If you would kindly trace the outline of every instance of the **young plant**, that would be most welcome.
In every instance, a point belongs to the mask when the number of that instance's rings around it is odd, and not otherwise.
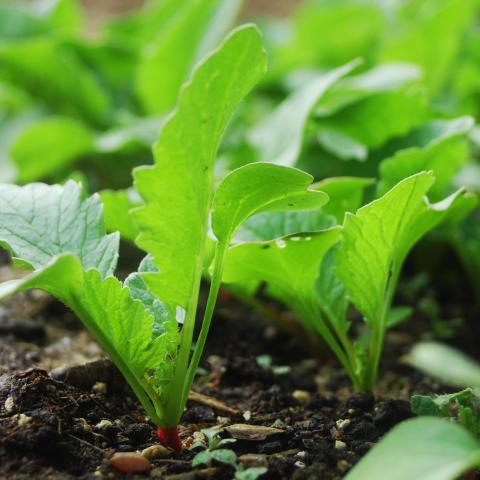
[[[4,185],[0,187],[0,240],[18,263],[35,271],[23,279],[0,285],[0,298],[28,288],[40,288],[54,295],[74,311],[121,371],[151,418],[158,426],[158,438],[166,445],[178,451],[182,448],[177,430],[206,340],[221,279],[225,255],[235,231],[250,216],[263,211],[318,208],[327,201],[327,194],[309,189],[313,180],[311,176],[296,169],[267,164],[248,165],[232,172],[214,189],[213,166],[219,142],[230,118],[238,105],[265,71],[265,55],[260,34],[255,27],[247,26],[234,31],[220,47],[200,64],[183,90],[177,108],[165,124],[154,150],[155,165],[137,169],[134,173],[136,187],[144,202],[133,213],[140,233],[136,243],[148,253],[136,273],[129,276],[123,284],[113,276],[118,256],[118,234],[106,235],[100,199],[96,195],[84,200],[81,186],[71,181],[63,186],[29,185],[22,187]],[[207,241],[215,243],[215,254],[209,296],[200,331],[192,353],[193,338],[201,278],[205,261]],[[216,239],[209,239],[210,222]]]
[[[246,291],[253,292],[263,282],[267,284],[267,291],[295,311],[309,330],[320,335],[339,359],[357,389],[371,390],[375,384],[386,330],[398,321],[398,312],[391,309],[394,294],[405,257],[418,240],[442,221],[453,208],[464,201],[462,190],[436,204],[430,204],[425,196],[435,180],[431,173],[423,172],[407,178],[399,183],[382,197],[359,209],[356,214],[346,213],[343,225],[322,230],[321,224],[326,220],[319,215],[317,227],[306,231],[304,227],[311,219],[311,214],[299,211],[293,219],[288,213],[264,214],[258,222],[254,217],[246,223],[257,236],[253,240],[235,245],[229,250],[224,277],[225,282],[239,285]],[[348,305],[351,301],[364,317],[369,334],[362,342],[353,343],[349,337],[350,323],[347,318]],[[315,188],[329,190],[330,197],[335,198],[335,186],[324,184]],[[331,209],[338,217],[343,211],[333,199]],[[345,209],[350,209],[352,204],[344,201]]]
[[[454,480],[464,473],[480,467],[480,425],[478,417],[478,388],[480,384],[480,365],[461,353],[449,347],[432,342],[416,345],[407,358],[411,364],[449,384],[469,388],[457,393],[438,396],[434,398],[418,396],[412,398],[412,405],[417,413],[428,416],[403,422],[386,435],[384,439],[366,455],[352,471],[346,476],[346,480],[383,479],[386,471],[390,480],[409,480],[415,478],[431,480]],[[452,415],[447,406],[453,400],[457,406],[457,415]],[[433,417],[446,417],[446,419]]]
[[[234,480],[255,480],[268,470],[264,467],[253,467],[245,469],[238,461],[236,453],[232,449],[221,448],[228,444],[237,442],[235,439],[223,439],[219,436],[223,429],[215,428],[200,430],[206,439],[206,444],[196,442],[189,449],[196,449],[201,448],[202,450],[196,454],[192,461],[192,466],[195,467],[202,465],[207,465],[214,461],[226,464],[234,468],[235,472]]]

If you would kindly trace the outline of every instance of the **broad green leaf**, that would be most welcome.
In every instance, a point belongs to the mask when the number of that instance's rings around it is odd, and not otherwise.
[[[270,164],[255,163],[244,166],[230,173],[220,184],[215,194],[212,210],[212,229],[219,242],[228,242],[238,227],[250,217],[261,212],[291,210],[306,210],[320,207],[328,202],[328,196],[324,193],[310,188],[314,178],[308,174],[297,169]]]
[[[239,0],[185,0],[177,6],[164,28],[158,30],[158,36],[154,42],[146,48],[138,69],[136,84],[137,93],[145,111],[151,114],[166,113],[175,106],[181,85],[186,81],[194,64],[201,56],[216,46],[227,32],[235,16],[240,4]],[[223,17],[212,24],[217,29],[211,28],[213,16],[224,13]]]
[[[11,156],[16,165],[18,173],[17,181],[23,183],[37,180],[53,174],[69,165],[83,155],[92,151],[94,146],[93,142],[94,136],[92,131],[81,122],[68,117],[57,116],[44,119],[30,125],[16,138],[10,149]]]
[[[53,38],[40,37],[13,43],[5,43],[0,46],[0,58],[1,76],[16,84],[21,86],[31,94],[59,113],[80,117],[97,125],[103,125],[106,121],[110,107],[110,98],[93,73],[83,65],[68,46]]]
[[[439,379],[443,382],[450,385],[458,387],[480,387],[480,365],[469,357],[459,351],[448,346],[433,342],[426,342],[417,345],[409,352],[407,358],[408,363],[420,369],[426,373]]]
[[[85,199],[80,185],[70,180],[63,186],[49,186],[42,184],[32,184],[22,187],[11,185],[0,185],[0,243],[8,249],[15,260],[34,269],[42,268],[56,256],[63,253],[72,253],[80,260],[84,269],[95,268],[104,276],[111,275],[115,269],[118,255],[118,234],[106,235],[102,215],[102,206],[98,195]]]
[[[446,215],[450,207],[463,192],[459,192],[439,203],[431,205],[424,197],[434,182],[434,176],[426,171],[403,180],[381,198],[359,209],[355,215],[347,213],[342,232],[341,246],[337,252],[337,273],[347,288],[352,301],[369,323],[375,324],[386,316],[385,307],[388,295],[392,295],[404,260],[409,251],[422,236],[437,225]]]
[[[329,202],[320,209],[298,211],[265,212],[254,215],[241,225],[235,236],[235,241],[264,241],[304,232],[312,232],[327,229],[343,222],[343,218],[346,211],[354,212],[362,205],[364,189],[373,183],[372,179],[345,177],[338,177],[324,180],[313,185],[314,189],[328,194]]]
[[[433,197],[437,198],[446,193],[452,184],[453,178],[467,161],[469,151],[467,135],[474,125],[474,120],[470,117],[462,117],[454,120],[443,120],[432,122],[427,129],[432,132],[434,136],[430,142],[422,148],[416,147],[398,151],[393,156],[382,161],[380,165],[380,181],[378,185],[378,194],[383,194],[404,178],[424,170],[433,170],[436,180],[430,192]]]
[[[235,242],[244,242],[265,241],[283,237],[303,232],[313,232],[327,229],[339,224],[333,216],[326,213],[323,209],[296,211],[266,212],[255,215],[245,221],[239,228],[235,235]]]
[[[396,427],[371,451],[346,475],[345,480],[384,480],[387,471],[388,480],[409,480],[413,479],[432,480],[453,480],[457,478],[464,472],[480,464],[480,447],[476,440],[465,429],[448,421],[434,418],[419,418],[403,422]]]
[[[294,92],[275,109],[271,114],[266,117],[250,132],[249,139],[251,145],[258,150],[258,160],[264,162],[270,162],[286,166],[294,166],[300,153],[304,135],[305,126],[309,116],[321,96],[341,78],[349,73],[359,64],[355,61],[339,68],[318,76]]]
[[[139,206],[140,200],[134,191],[126,190],[117,191],[111,190],[105,190],[100,193],[104,209],[104,217],[107,230],[111,232],[118,231],[123,239],[133,242],[138,235],[139,230],[128,211]]]
[[[333,115],[318,119],[319,132],[326,128],[346,137],[352,142],[362,145],[369,149],[376,149],[392,138],[404,135],[419,125],[425,122],[427,114],[426,96],[423,88],[419,85],[413,85],[405,88],[389,91],[385,91],[372,95],[342,109]]]
[[[304,233],[265,242],[255,242],[236,245],[230,248],[227,256],[223,278],[224,283],[245,284],[254,281],[259,283],[265,282],[273,296],[288,305],[302,315],[305,305],[313,300],[315,281],[318,275],[320,266],[326,252],[338,241],[340,234],[339,226],[322,232]]]
[[[146,308],[141,301],[133,299],[129,288],[122,286],[121,282],[112,276],[102,280],[100,273],[96,269],[84,270],[77,257],[69,253],[64,253],[54,257],[34,272],[23,279],[0,283],[0,299],[4,299],[18,292],[34,288],[43,290],[53,295],[72,309],[120,370],[152,418],[157,421],[162,421],[153,410],[145,391],[154,388],[161,399],[162,388],[168,379],[164,375],[172,375],[178,341],[178,334],[170,330],[155,337],[154,319],[150,309]]]
[[[158,143],[154,146],[155,166],[137,169],[134,174],[136,187],[146,204],[135,212],[134,217],[141,231],[136,243],[148,253],[152,254],[159,273],[144,275],[151,291],[168,304],[186,307],[201,272],[213,186],[213,167],[219,142],[231,116],[239,104],[265,71],[265,55],[260,34],[254,27],[247,26],[238,29],[230,35],[222,46],[199,65],[190,81],[183,90],[177,108],[162,129]]]
[[[344,160],[350,160],[365,161],[368,156],[368,150],[366,146],[353,138],[338,130],[326,127],[322,127],[317,134],[317,137],[320,144],[326,151]]]

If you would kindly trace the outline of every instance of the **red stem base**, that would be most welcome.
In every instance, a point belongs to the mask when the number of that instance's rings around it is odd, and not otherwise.
[[[178,453],[182,451],[183,447],[182,443],[179,437],[177,427],[171,428],[166,428],[158,427],[156,434],[159,441],[166,447]]]

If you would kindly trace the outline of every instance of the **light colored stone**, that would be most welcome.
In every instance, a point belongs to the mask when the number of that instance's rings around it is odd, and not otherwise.
[[[15,406],[13,397],[9,396],[6,400],[4,404],[5,410],[9,413],[13,412]]]
[[[97,393],[106,394],[108,389],[107,388],[107,384],[103,382],[97,382],[93,385],[92,390],[93,392]]]
[[[346,443],[340,440],[336,440],[335,443],[335,449],[339,450],[343,450],[346,449]]]
[[[124,473],[130,473],[145,472],[151,470],[151,464],[149,460],[145,457],[139,453],[135,452],[120,452],[113,455],[110,460],[110,464],[116,469]]]
[[[302,390],[295,390],[292,394],[293,397],[299,404],[304,405],[309,403],[311,399],[311,395],[308,391]]]
[[[351,421],[350,419],[340,419],[336,421],[336,425],[339,430],[343,430],[344,429],[350,425]]]
[[[151,446],[144,449],[141,454],[146,458],[151,461],[152,460],[160,458],[166,458],[170,456],[171,452],[171,451],[162,445],[158,444],[155,444]]]
[[[245,424],[235,424],[228,427],[226,427],[226,431],[234,438],[240,440],[261,441],[271,436],[279,434],[283,432],[283,430],[271,427],[253,425]]]
[[[112,423],[110,420],[106,419],[103,419],[95,425],[96,430],[97,429],[101,429],[109,426],[113,424]]]

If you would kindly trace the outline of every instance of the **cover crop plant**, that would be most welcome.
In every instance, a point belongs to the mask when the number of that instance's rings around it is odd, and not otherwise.
[[[310,175],[294,168],[268,164],[251,164],[233,171],[214,189],[213,167],[219,142],[228,122],[238,105],[265,72],[265,55],[261,36],[255,27],[245,26],[232,33],[221,46],[200,64],[182,91],[177,107],[166,122],[154,149],[155,165],[134,170],[135,185],[144,203],[132,213],[140,231],[136,243],[148,253],[136,273],[131,274],[123,283],[113,276],[118,256],[119,234],[106,234],[100,199],[97,195],[84,199],[81,185],[71,181],[61,185],[32,184],[22,187],[10,185],[0,185],[0,242],[10,251],[15,263],[34,270],[29,276],[0,285],[1,299],[25,289],[40,288],[50,293],[72,309],[118,367],[151,418],[158,426],[158,437],[166,445],[178,451],[181,447],[177,429],[205,344],[221,280],[225,258],[231,239],[240,225],[251,216],[259,212],[316,209],[326,203],[328,195],[309,188],[313,180]],[[209,258],[207,243],[215,243],[210,291],[199,334],[193,347],[193,339],[201,277]],[[214,235],[209,237],[209,224]]]

